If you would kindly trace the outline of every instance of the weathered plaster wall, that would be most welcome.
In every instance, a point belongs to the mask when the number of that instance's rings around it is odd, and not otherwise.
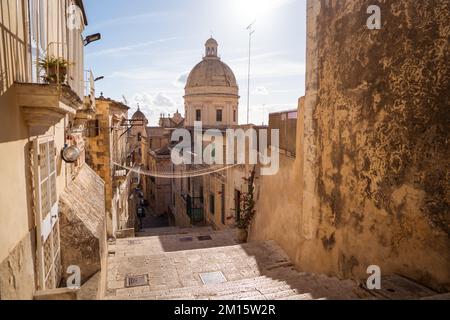
[[[310,0],[308,4],[308,40],[307,89],[305,105],[304,164],[304,180],[299,180],[297,185],[304,185],[301,217],[292,217],[292,224],[298,223],[298,234],[282,243],[302,270],[333,274],[347,278],[367,279],[366,270],[369,265],[379,265],[384,274],[396,272],[441,291],[450,290],[450,264],[449,163],[450,75],[450,3],[445,0],[422,1]],[[367,7],[376,3],[382,8],[382,30],[367,30]],[[265,232],[276,240],[286,237],[278,232]],[[285,201],[297,201],[291,198]]]

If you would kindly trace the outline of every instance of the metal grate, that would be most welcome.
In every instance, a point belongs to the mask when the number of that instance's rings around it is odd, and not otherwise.
[[[227,280],[223,274],[222,272],[218,271],[219,272],[201,273],[199,276],[204,285],[213,284],[218,284],[227,282]]]
[[[138,287],[143,286],[147,286],[149,283],[148,279],[148,275],[139,275],[137,276],[127,276],[125,279],[125,287],[128,288]]]
[[[197,237],[199,241],[208,241],[212,240],[212,237],[209,235],[205,236],[199,236]]]
[[[128,243],[130,245],[138,245],[143,244],[143,241],[141,240],[129,240]]]
[[[193,240],[193,238],[191,237],[186,237],[182,238],[177,239],[181,242],[192,242]]]

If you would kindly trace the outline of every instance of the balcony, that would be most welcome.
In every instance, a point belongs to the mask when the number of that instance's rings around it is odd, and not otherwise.
[[[68,114],[75,115],[77,111],[83,107],[83,102],[80,98],[68,85],[60,84],[19,83],[15,83],[15,88],[19,106],[23,113],[25,122],[31,127],[50,127],[58,123],[64,117]]]

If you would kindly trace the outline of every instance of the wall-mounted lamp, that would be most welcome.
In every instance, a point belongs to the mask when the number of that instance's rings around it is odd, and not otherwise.
[[[81,154],[80,150],[75,146],[67,146],[61,151],[62,155],[62,159],[66,162],[69,163],[73,163],[77,161]]]
[[[84,46],[86,46],[91,43],[97,41],[101,39],[101,34],[99,33],[98,33],[91,35],[87,36],[84,40]]]
[[[106,77],[102,76],[101,76],[96,78],[95,77],[94,82],[96,82],[102,80]]]

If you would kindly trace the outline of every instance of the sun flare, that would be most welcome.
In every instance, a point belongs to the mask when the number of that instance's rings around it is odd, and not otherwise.
[[[291,1],[292,0],[241,0],[239,1],[235,1],[235,9],[238,13],[239,18],[246,22],[250,23],[254,21],[265,17],[270,14],[271,11]]]

